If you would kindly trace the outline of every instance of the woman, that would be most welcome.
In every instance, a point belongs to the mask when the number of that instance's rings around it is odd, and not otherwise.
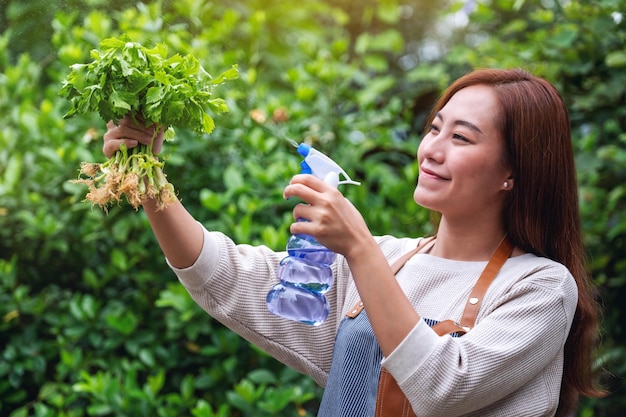
[[[579,396],[602,396],[592,383],[592,359],[597,329],[597,309],[583,251],[575,172],[567,112],[559,95],[549,83],[520,70],[477,70],[457,80],[436,103],[429,122],[429,129],[418,148],[419,177],[414,196],[415,202],[441,215],[435,240],[372,236],[361,215],[337,190],[311,175],[296,175],[284,191],[285,198],[298,197],[308,204],[297,204],[292,215],[310,220],[291,224],[291,232],[309,234],[340,255],[333,266],[336,283],[327,295],[333,309],[323,325],[314,328],[269,314],[265,304],[265,293],[277,282],[276,267],[285,254],[273,252],[267,248],[236,245],[222,233],[206,231],[178,202],[160,212],[150,199],[143,205],[166,259],[190,294],[209,314],[289,366],[309,375],[326,388],[318,416],[374,416],[382,366],[395,380],[417,416],[569,416],[575,411]],[[438,323],[462,318],[474,283],[503,241],[511,244],[484,297],[480,299],[473,328],[461,337],[441,336],[433,330]],[[123,143],[130,147],[151,141],[152,129],[137,127],[128,118],[116,125],[109,123],[103,150],[108,157]],[[395,275],[389,264],[418,245],[420,249]],[[352,317],[346,316],[360,300],[366,310]],[[160,136],[154,148],[162,146]]]

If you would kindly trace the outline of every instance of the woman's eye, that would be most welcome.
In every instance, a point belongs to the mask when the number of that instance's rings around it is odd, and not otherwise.
[[[469,140],[465,137],[459,134],[454,134],[453,137],[455,139],[460,140],[464,142],[469,142]]]
[[[430,130],[432,132],[439,132],[439,128],[436,125],[432,124],[431,123],[429,131]]]

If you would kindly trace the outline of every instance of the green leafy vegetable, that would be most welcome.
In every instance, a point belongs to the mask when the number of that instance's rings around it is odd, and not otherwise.
[[[91,50],[92,63],[84,64],[73,64],[58,94],[68,99],[72,106],[63,118],[69,118],[96,111],[104,121],[116,121],[129,114],[137,123],[155,127],[155,134],[162,128],[165,132],[165,140],[174,139],[174,127],[188,128],[197,133],[209,134],[216,128],[211,114],[218,115],[229,111],[224,99],[212,97],[212,87],[238,78],[238,69],[235,65],[215,78],[208,74],[193,55],[182,56],[178,54],[168,57],[167,45],[160,43],[151,48],[147,48],[123,35],[118,38],[109,38],[101,41],[99,50]],[[169,184],[163,171],[164,161],[158,159],[152,150],[152,146],[140,145],[130,150],[122,149],[104,163],[81,163],[81,174],[86,176],[73,181],[86,184],[90,189],[85,199],[106,209],[110,203],[119,202],[123,195],[136,210],[147,197],[155,198],[159,208],[163,208],[176,199],[173,186]]]

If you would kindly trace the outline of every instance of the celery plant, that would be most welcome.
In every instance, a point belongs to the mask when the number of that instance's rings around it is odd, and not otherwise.
[[[112,120],[116,122],[127,114],[146,126],[155,126],[155,133],[164,129],[166,141],[174,138],[174,127],[188,128],[199,134],[212,132],[215,124],[211,114],[221,114],[229,110],[224,99],[213,97],[212,88],[216,85],[238,78],[238,70],[236,65],[214,78],[204,69],[193,55],[182,56],[178,54],[168,57],[167,46],[162,42],[149,49],[123,35],[117,38],[109,38],[100,42],[100,49],[91,50],[92,62],[85,64],[73,64],[58,93],[70,101],[71,107],[63,118],[69,118],[96,111],[105,122]],[[163,170],[164,160],[153,153],[152,144],[138,146],[130,150],[123,148],[104,163],[82,163],[80,172],[82,176],[73,181],[85,184],[90,188],[86,199],[106,210],[110,203],[119,203],[123,196],[136,209],[148,198],[155,198],[159,208],[163,208],[176,199],[174,188],[167,180]]]

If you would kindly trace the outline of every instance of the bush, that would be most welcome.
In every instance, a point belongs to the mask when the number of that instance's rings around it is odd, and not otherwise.
[[[438,93],[454,78],[475,66],[525,67],[557,84],[571,109],[579,169],[584,226],[593,271],[605,306],[605,342],[597,362],[615,373],[610,389],[621,392],[625,370],[621,299],[624,294],[624,164],[625,98],[624,0],[597,2],[541,2],[499,0],[451,2],[368,0],[357,2],[305,0],[296,9],[287,0],[175,1],[147,1],[128,6],[127,2],[102,0],[51,2],[35,0],[27,2],[8,1],[0,5],[2,27],[9,28],[0,35],[0,250],[0,414],[10,416],[156,415],[161,416],[314,416],[322,391],[308,378],[291,371],[212,320],[190,299],[166,264],[143,214],[124,204],[110,209],[108,215],[84,202],[85,188],[67,181],[77,176],[80,161],[104,161],[100,142],[105,126],[96,115],[63,121],[68,104],[56,94],[71,64],[90,60],[88,54],[104,38],[125,33],[140,43],[166,42],[172,52],[192,53],[212,75],[238,63],[241,77],[215,93],[227,99],[231,113],[216,117],[217,129],[210,135],[198,136],[182,129],[165,151],[169,154],[167,173],[190,212],[210,229],[223,231],[238,241],[281,249],[287,242],[292,203],[282,200],[282,188],[299,169],[293,142],[307,141],[339,162],[363,186],[341,188],[362,212],[374,234],[421,235],[431,232],[427,213],[411,201],[417,172],[415,153],[426,115]],[[580,415],[614,415],[624,407],[623,396],[616,394],[603,401],[584,401]],[[450,29],[443,37],[426,36],[443,27]]]

